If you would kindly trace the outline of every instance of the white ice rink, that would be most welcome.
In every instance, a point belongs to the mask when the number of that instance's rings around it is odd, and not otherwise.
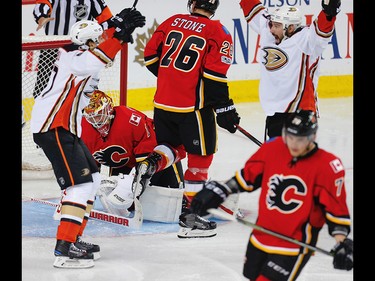
[[[29,236],[23,232],[22,239],[22,281],[29,281],[221,281],[242,281],[246,280],[242,275],[242,263],[251,228],[232,222],[221,222],[218,227],[218,235],[212,238],[198,239],[178,239],[175,232],[168,231],[146,234],[113,235],[99,228],[93,230],[85,236],[85,240],[101,245],[101,259],[95,262],[95,267],[88,269],[58,269],[53,267],[55,238],[44,234],[44,229],[40,229],[40,235]],[[319,146],[335,154],[341,158],[346,169],[346,184],[348,204],[353,218],[353,97],[320,100],[320,113],[318,137]],[[214,162],[210,169],[211,179],[224,180],[232,176],[236,170],[241,168],[250,155],[257,149],[257,145],[239,132],[231,134],[219,129],[219,150],[215,155]],[[310,260],[298,280],[303,281],[353,281],[353,271],[342,271],[333,269],[331,257],[317,252]],[[241,126],[263,142],[264,114],[259,103],[244,103],[236,105],[241,117]],[[59,198],[60,190],[54,181],[44,180],[42,181],[23,181],[22,192],[27,196],[39,198]],[[246,210],[247,220],[255,221],[257,213],[257,204],[258,192],[240,194],[240,208]],[[334,239],[328,236],[327,229],[323,228],[317,246],[329,250],[334,244]],[[48,216],[45,223],[52,224],[52,217]],[[23,213],[24,225],[27,221],[27,214]],[[353,237],[353,229],[349,237]]]

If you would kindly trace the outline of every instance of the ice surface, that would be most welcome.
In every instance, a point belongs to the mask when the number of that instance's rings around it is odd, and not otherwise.
[[[85,231],[85,240],[100,245],[102,258],[95,262],[95,267],[88,269],[58,269],[53,267],[55,238],[57,222],[52,219],[53,207],[30,202],[22,205],[22,281],[179,281],[242,281],[246,280],[242,275],[242,263],[251,228],[234,222],[219,221],[218,235],[212,238],[194,239],[179,239],[176,235],[178,228],[177,224],[169,224],[145,222],[144,226],[138,231],[127,229],[100,221],[90,220]],[[326,99],[320,99],[320,109],[321,117],[319,121],[318,142],[320,147],[334,153],[341,158],[346,168],[346,185],[348,197],[348,204],[353,218],[353,98]],[[240,169],[251,154],[257,149],[257,145],[238,132],[231,134],[219,128],[219,150],[216,154],[210,170],[211,179],[224,180],[232,176],[236,169]],[[331,257],[317,252],[311,259],[300,276],[299,281],[346,281],[353,280],[353,271],[342,271],[333,269]],[[258,139],[263,142],[264,122],[264,114],[259,103],[244,103],[236,105],[241,117],[241,126]],[[22,192],[27,196],[39,198],[58,198],[60,193],[57,184],[52,180],[23,181]],[[244,193],[240,194],[240,206],[245,212],[247,220],[255,221],[257,210],[257,192],[249,194]],[[325,227],[321,232],[317,247],[329,250],[335,243]]]

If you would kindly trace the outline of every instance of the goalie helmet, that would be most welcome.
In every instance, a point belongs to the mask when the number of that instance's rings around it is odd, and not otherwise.
[[[270,20],[273,22],[283,23],[283,29],[285,30],[287,29],[289,25],[294,24],[296,29],[297,28],[302,25],[302,16],[300,11],[298,8],[289,6],[285,6],[283,7],[277,8],[274,12],[270,14]]]
[[[188,0],[188,9],[191,14],[192,10],[192,5],[195,1],[195,8],[199,8],[210,12],[214,15],[219,5],[219,0]]]
[[[84,108],[84,112],[83,114],[86,119],[92,126],[98,130],[102,137],[107,137],[110,127],[111,121],[114,117],[113,102],[111,98],[103,92],[98,90],[95,90],[90,98],[89,104]]]
[[[315,114],[311,111],[307,110],[298,110],[289,116],[286,121],[283,128],[283,135],[287,134],[291,134],[297,136],[306,136],[308,137],[313,135],[316,134],[318,127],[317,119]]]
[[[97,22],[88,20],[83,20],[76,22],[71,28],[70,33],[70,37],[73,43],[77,44],[78,45],[82,45],[86,44],[87,40],[92,40],[94,43],[99,44],[99,38],[103,33],[103,29]]]

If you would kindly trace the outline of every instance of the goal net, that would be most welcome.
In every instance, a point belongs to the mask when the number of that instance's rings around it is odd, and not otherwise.
[[[34,96],[37,96],[47,84],[52,67],[57,55],[58,48],[71,42],[68,36],[22,36],[22,110],[22,117],[24,124],[22,128],[22,179],[54,178],[51,164],[44,154],[42,149],[38,148],[34,142],[30,128],[30,123],[31,113],[34,103]],[[127,73],[127,47],[125,43],[123,50],[118,53],[112,66],[104,69],[100,75],[99,89],[111,96],[115,105],[125,104]]]

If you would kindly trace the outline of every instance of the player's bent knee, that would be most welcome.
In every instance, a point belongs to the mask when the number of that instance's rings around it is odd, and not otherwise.
[[[86,205],[89,198],[91,194],[93,186],[92,187],[92,182],[88,182],[86,183],[79,184],[72,186],[68,187],[65,191],[65,194],[63,198],[62,197],[62,202],[66,202],[67,201],[76,203],[84,205]]]

